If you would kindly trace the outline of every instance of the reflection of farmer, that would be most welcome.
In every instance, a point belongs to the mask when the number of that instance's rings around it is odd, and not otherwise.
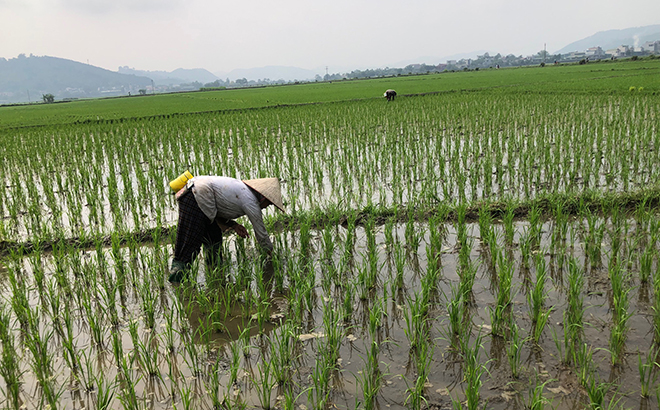
[[[228,177],[214,176],[199,176],[190,180],[176,195],[179,208],[179,216],[174,254],[169,278],[170,282],[180,282],[204,244],[207,265],[212,267],[221,262],[222,231],[232,229],[243,239],[249,235],[247,229],[232,219],[247,215],[253,227],[259,245],[269,253],[273,250],[262,217],[261,210],[272,204],[284,212],[279,181],[276,177],[243,181]]]
[[[384,93],[384,97],[386,97],[388,101],[392,101],[394,100],[396,95],[397,95],[396,91],[391,89],[389,89]]]

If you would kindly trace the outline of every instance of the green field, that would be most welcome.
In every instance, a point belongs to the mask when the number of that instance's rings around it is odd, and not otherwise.
[[[660,331],[660,59],[474,71],[379,79],[0,107],[0,155],[4,179],[0,185],[0,408],[191,409],[544,409],[658,408]],[[202,255],[185,282],[175,287],[166,281],[176,232],[177,206],[167,184],[188,168],[194,175],[215,174],[245,179],[279,176],[287,214],[268,209],[263,216],[275,247],[270,260],[260,253],[254,240],[227,235],[223,243],[223,264],[208,267]],[[388,103],[381,93],[393,87],[400,96]]]
[[[401,95],[439,92],[501,90],[509,92],[553,93],[557,92],[580,93],[626,93],[631,86],[644,87],[647,93],[660,92],[660,60],[656,60],[612,62],[605,61],[584,65],[533,67],[446,73],[429,75],[366,80],[351,80],[258,88],[171,94],[161,95],[75,101],[50,105],[38,104],[19,106],[0,106],[0,129],[25,126],[73,123],[77,121],[90,121],[170,115],[182,113],[206,112],[300,104],[381,98],[385,89],[394,88]]]

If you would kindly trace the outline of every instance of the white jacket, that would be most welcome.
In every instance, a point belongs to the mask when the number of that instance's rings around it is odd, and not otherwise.
[[[248,186],[240,180],[222,176],[198,176],[192,179],[194,184],[192,191],[195,197],[197,204],[210,221],[217,220],[223,224],[225,220],[234,219],[246,215],[252,224],[258,243],[264,248],[272,250],[273,246],[264,224],[260,206],[256,196]]]

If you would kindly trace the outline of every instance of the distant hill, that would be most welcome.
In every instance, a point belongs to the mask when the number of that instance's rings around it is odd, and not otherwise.
[[[30,56],[21,55],[11,59],[0,58],[0,103],[7,103],[35,101],[42,101],[42,94],[53,94],[56,101],[68,98],[79,98],[118,95],[126,95],[130,92],[137,94],[139,90],[151,85],[151,80],[145,77],[122,74],[86,64],[60,58],[44,56]]]
[[[119,67],[118,72],[124,74],[129,74],[148,77],[152,79],[158,85],[177,85],[187,83],[199,82],[203,84],[216,81],[220,78],[205,69],[198,68],[196,69],[186,69],[180,68],[171,72],[163,71],[150,71],[138,70],[125,66],[123,67]]]
[[[236,69],[225,74],[221,73],[217,73],[217,75],[223,78],[228,78],[233,81],[244,78],[251,80],[263,79],[267,78],[274,81],[282,79],[286,81],[292,81],[297,80],[302,81],[315,79],[316,74],[322,76],[326,73],[321,69],[311,70],[296,67],[276,66],[266,66],[266,67],[243,69]]]
[[[564,54],[576,51],[584,51],[591,47],[600,46],[604,51],[615,48],[622,45],[635,46],[639,46],[645,42],[660,40],[660,25],[652,25],[650,26],[638,27],[625,29],[601,31],[584,39],[576,41],[557,51],[553,54]]]

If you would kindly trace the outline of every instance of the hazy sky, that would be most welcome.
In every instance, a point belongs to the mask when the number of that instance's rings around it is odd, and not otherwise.
[[[378,68],[425,56],[444,57],[460,53],[485,50],[494,53],[525,55],[536,53],[547,43],[547,50],[553,52],[572,42],[605,30],[660,24],[660,0],[433,0],[337,0],[333,1],[269,0],[0,0],[0,57],[12,58],[21,53],[66,58],[116,71],[120,65],[145,70],[173,70],[177,68],[204,68],[214,73],[270,65],[293,66],[310,69],[328,66],[331,73],[354,68]],[[418,61],[432,64],[441,61]]]

